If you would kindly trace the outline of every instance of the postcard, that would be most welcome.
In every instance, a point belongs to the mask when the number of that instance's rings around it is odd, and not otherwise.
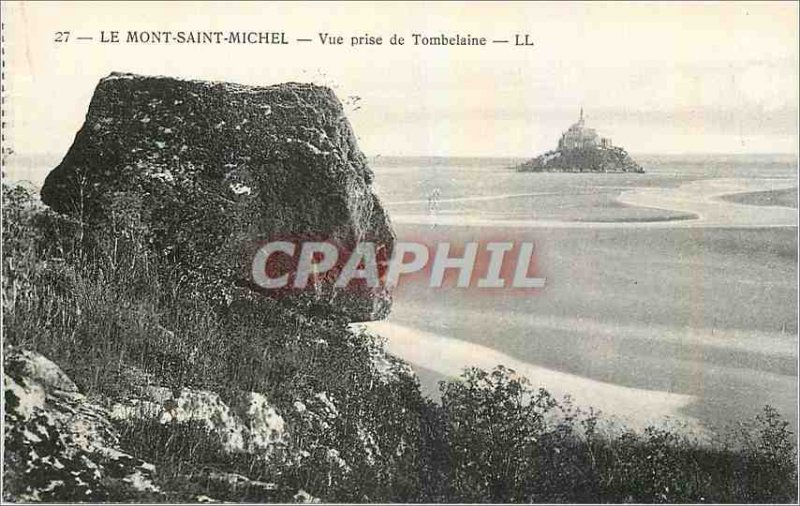
[[[790,2],[7,2],[2,5],[2,226],[3,502],[21,503],[798,503],[798,3]]]

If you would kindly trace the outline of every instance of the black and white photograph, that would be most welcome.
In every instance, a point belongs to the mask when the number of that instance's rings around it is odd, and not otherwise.
[[[466,2],[3,1],[2,6],[2,468],[0,486],[2,503],[91,504],[301,503],[798,504],[798,121],[800,78],[799,2]]]

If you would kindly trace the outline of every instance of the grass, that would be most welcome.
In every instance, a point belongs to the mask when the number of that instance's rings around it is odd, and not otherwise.
[[[183,266],[170,263],[151,251],[134,225],[110,229],[38,209],[28,191],[3,186],[3,287],[4,345],[36,350],[60,365],[89,397],[106,404],[132,397],[138,387],[153,384],[174,388],[188,387],[212,390],[226,400],[248,390],[266,394],[286,420],[291,440],[268,460],[255,455],[225,453],[213,434],[193,424],[162,425],[148,419],[117,422],[123,449],[157,465],[163,501],[194,501],[199,494],[229,501],[287,501],[300,489],[328,501],[367,502],[596,502],[790,502],[796,500],[796,449],[786,421],[770,407],[751,423],[723,433],[711,444],[699,442],[690,433],[666,427],[651,427],[641,434],[609,423],[595,412],[583,412],[539,389],[509,369],[468,370],[458,379],[441,382],[441,403],[422,397],[417,379],[401,375],[389,382],[373,368],[371,356],[383,346],[379,339],[350,330],[346,322],[327,317],[310,317],[300,309],[240,292],[227,304],[201,283],[186,285]],[[325,419],[301,417],[294,407],[298,401],[310,406],[321,391],[333,400],[337,414]],[[236,473],[271,486],[236,485],[214,477],[222,473]]]

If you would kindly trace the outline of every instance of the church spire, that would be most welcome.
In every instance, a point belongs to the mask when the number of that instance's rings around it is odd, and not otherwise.
[[[584,113],[583,108],[581,105],[580,112],[580,121],[583,122],[584,120]]]

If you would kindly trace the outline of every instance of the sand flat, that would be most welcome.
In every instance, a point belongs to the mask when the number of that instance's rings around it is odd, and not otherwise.
[[[679,219],[647,220],[630,220],[591,222],[591,215],[585,217],[583,221],[571,221],[551,219],[527,219],[488,217],[467,211],[450,214],[431,213],[427,214],[392,213],[392,221],[399,224],[418,224],[452,226],[472,226],[526,228],[579,228],[706,227],[795,227],[799,224],[797,210],[789,207],[749,205],[722,200],[720,197],[741,193],[760,191],[790,189],[797,187],[797,182],[783,178],[766,179],[725,178],[703,180],[686,182],[676,187],[638,187],[622,191],[616,201],[627,206],[657,209],[697,216],[691,220],[682,215]],[[458,202],[470,202],[470,197],[459,197]],[[485,200],[487,196],[475,196],[474,200]]]
[[[579,376],[549,369],[525,362],[491,348],[459,340],[449,336],[422,331],[409,327],[385,321],[364,324],[368,329],[388,338],[387,345],[390,352],[415,364],[445,376],[458,376],[465,367],[471,366],[489,369],[501,364],[530,379],[535,387],[542,386],[559,398],[569,394],[577,406],[587,407],[591,406],[602,411],[607,415],[617,418],[634,428],[641,429],[650,424],[663,422],[665,417],[677,417],[680,411],[696,400],[693,396],[633,388],[592,380]],[[689,416],[681,416],[683,421],[699,427],[698,421]]]

